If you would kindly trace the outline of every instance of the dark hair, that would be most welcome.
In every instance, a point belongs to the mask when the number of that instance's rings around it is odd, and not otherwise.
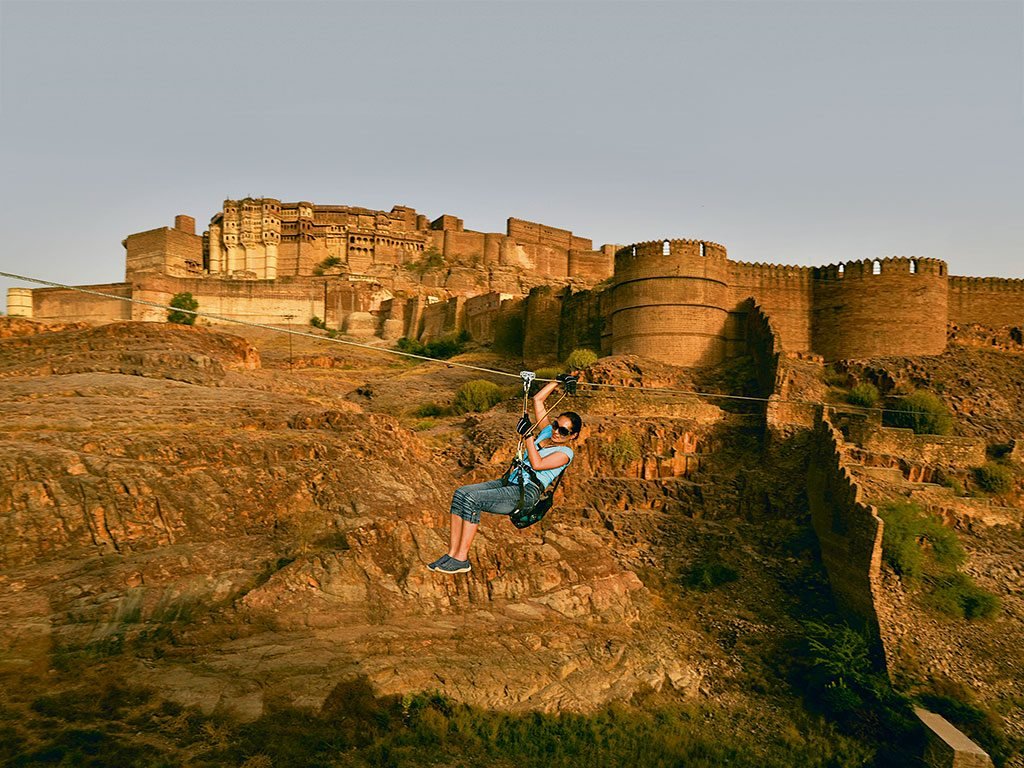
[[[571,435],[578,435],[582,428],[583,423],[581,418],[577,413],[569,411],[559,414],[558,418],[565,417],[570,420],[572,427]]]

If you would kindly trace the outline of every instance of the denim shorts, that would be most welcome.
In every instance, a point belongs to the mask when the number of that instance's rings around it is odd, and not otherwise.
[[[515,509],[519,501],[520,489],[517,481],[505,486],[500,478],[489,481],[460,487],[454,492],[451,504],[451,513],[471,523],[477,524],[480,520],[481,512],[485,511],[493,514],[508,515]],[[524,507],[528,509],[534,505],[541,495],[541,489],[535,484],[527,482],[525,486]]]

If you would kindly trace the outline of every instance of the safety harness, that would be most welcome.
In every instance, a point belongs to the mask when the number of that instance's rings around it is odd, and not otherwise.
[[[525,440],[532,439],[532,433],[535,426],[530,423],[528,410],[529,394],[532,383],[536,377],[533,371],[521,371],[520,375],[523,381],[523,414],[516,428],[519,437],[514,458],[501,479],[504,486],[512,485],[511,474],[518,469],[519,498],[515,508],[510,514],[510,520],[518,528],[522,529],[539,521],[552,507],[554,494],[566,470],[573,459],[564,465],[549,488],[545,488],[531,465],[525,450]],[[541,497],[530,509],[525,508],[525,491],[527,474],[532,483],[542,489]],[[559,398],[545,412],[545,417],[566,396],[563,391]]]

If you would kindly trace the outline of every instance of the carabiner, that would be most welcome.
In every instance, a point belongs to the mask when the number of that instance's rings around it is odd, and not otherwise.
[[[532,371],[525,370],[520,372],[520,376],[523,380],[524,393],[528,393],[531,385],[533,381],[536,378],[536,374]]]

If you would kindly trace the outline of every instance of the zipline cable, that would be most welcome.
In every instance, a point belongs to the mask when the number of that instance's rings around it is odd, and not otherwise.
[[[385,348],[343,339],[334,338],[277,326],[175,307],[137,298],[122,296],[22,275],[0,271],[0,276],[17,280],[150,307],[171,312],[179,312],[201,318],[266,330],[273,332],[355,347],[378,353],[390,354],[451,367],[464,368],[494,375],[521,379],[521,374],[459,362],[439,359],[400,350]],[[675,389],[670,387],[653,387],[579,381],[579,385],[594,388],[621,389],[667,395],[700,397],[753,402],[769,402],[816,406],[827,406],[828,404],[814,401],[735,395]],[[875,408],[843,404],[844,409],[868,412],[914,414],[918,412],[883,408]],[[534,377],[537,382],[550,382],[556,380]]]

